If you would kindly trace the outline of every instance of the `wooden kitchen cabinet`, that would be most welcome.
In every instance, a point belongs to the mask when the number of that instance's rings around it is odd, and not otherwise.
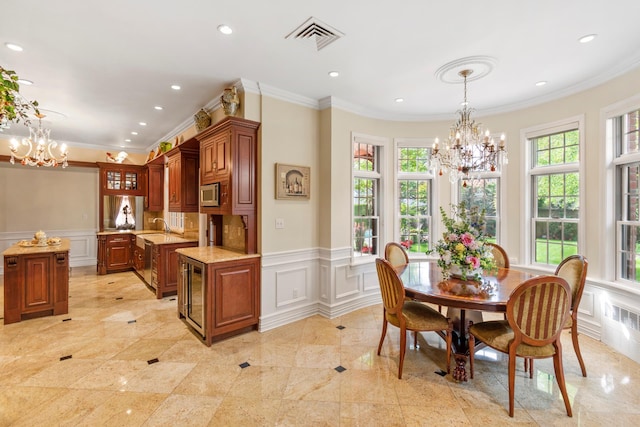
[[[54,247],[46,247],[22,248],[15,245],[4,251],[4,324],[9,324],[32,318],[50,315],[68,314],[69,258],[69,249],[70,245],[68,239],[63,239],[61,245]]]
[[[100,172],[100,189],[102,195],[117,195],[146,196],[145,182],[146,178],[146,171],[145,166],[115,164],[111,163],[97,162]]]
[[[118,233],[120,234],[98,235],[98,256],[97,271],[99,275],[102,275],[110,273],[131,270],[133,259],[132,255],[136,236],[130,233]]]
[[[151,274],[151,287],[155,289],[157,298],[159,299],[171,295],[176,295],[177,291],[178,273],[178,254],[175,249],[190,247],[195,247],[199,244],[196,241],[189,243],[161,244],[154,244],[152,251]]]
[[[164,210],[164,170],[165,169],[164,162],[158,162],[160,163],[147,164],[147,192],[145,202],[145,210],[157,212]]]
[[[178,316],[183,319],[201,335],[206,345],[210,346],[214,342],[230,336],[257,328],[259,320],[260,300],[260,257],[250,257],[206,264],[196,261],[181,253],[177,256],[179,260],[178,299]],[[205,270],[204,281],[200,282],[202,275],[197,279],[197,283],[191,283],[189,278],[194,276],[189,271],[194,268]]]
[[[199,160],[199,149],[197,146],[197,141],[195,141],[196,148],[189,148],[186,142],[170,151],[167,156],[167,166],[169,177],[168,207],[170,212],[198,212],[199,208],[199,189],[198,182]]]
[[[195,136],[200,142],[200,177],[202,185],[218,182],[225,183],[228,189],[228,202],[226,206],[212,207],[201,207],[199,212],[211,214],[228,214],[239,215],[256,213],[257,145],[257,131],[260,123],[235,117],[227,117],[218,123],[208,128]],[[223,189],[221,184],[220,195],[222,197]]]

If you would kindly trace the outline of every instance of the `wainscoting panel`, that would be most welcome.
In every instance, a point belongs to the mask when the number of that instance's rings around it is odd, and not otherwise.
[[[309,283],[308,278],[309,268],[300,268],[283,271],[276,271],[276,307],[279,308],[304,301],[308,299],[308,291]]]
[[[48,237],[58,237],[70,239],[70,244],[69,263],[70,267],[91,266],[97,265],[97,230],[91,229],[89,230],[56,230],[46,231]],[[29,232],[8,232],[4,233],[0,233],[0,253],[7,249],[15,243],[21,240],[29,240],[33,238],[33,233]],[[4,263],[0,263],[0,275],[4,273]]]
[[[319,248],[268,254],[262,254],[262,279],[260,331],[264,331],[315,315],[333,318],[350,312],[354,310],[380,302],[379,288],[374,263],[350,266],[350,248],[343,248],[332,250]]]

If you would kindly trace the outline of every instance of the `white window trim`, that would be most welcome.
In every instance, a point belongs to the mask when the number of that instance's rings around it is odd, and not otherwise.
[[[616,159],[616,150],[615,141],[608,139],[607,120],[625,114],[636,109],[640,109],[640,93],[624,100],[605,107],[600,110],[600,140],[605,143],[601,144],[602,150],[602,163],[600,180],[604,183],[604,199],[602,216],[605,222],[601,228],[602,255],[609,256],[615,253],[615,258],[606,260],[601,265],[604,279],[616,283],[616,273],[619,260],[617,247],[618,235],[616,216],[616,200],[615,177],[616,166],[620,164],[640,161],[640,153],[625,154]],[[628,286],[633,282],[624,280],[622,283]]]
[[[436,219],[439,224],[439,210],[436,215],[436,204],[439,200],[439,192],[434,173],[429,167],[426,173],[400,173],[398,169],[398,164],[399,160],[398,155],[399,148],[431,148],[435,142],[435,137],[430,138],[395,138],[393,145],[393,163],[392,167],[393,171],[393,231],[392,240],[398,242],[400,238],[400,214],[397,201],[399,197],[398,191],[400,179],[432,179],[431,192],[431,224],[429,224],[430,236],[430,243],[434,244],[434,238],[441,234],[440,226],[436,224]],[[427,259],[427,253],[409,253],[410,259]]]
[[[585,254],[585,240],[585,171],[585,115],[579,115],[549,123],[521,129],[520,136],[522,147],[521,161],[525,172],[523,190],[521,194],[521,207],[522,211],[521,220],[521,229],[524,233],[524,237],[521,241],[520,252],[523,256],[523,265],[548,268],[547,264],[534,263],[532,259],[532,240],[533,236],[532,211],[532,179],[534,175],[568,171],[572,164],[557,166],[559,165],[543,166],[532,169],[532,152],[531,139],[541,136],[577,129],[579,133],[579,161],[577,165],[577,169],[579,176],[579,201],[580,205],[578,223],[578,253]]]
[[[384,244],[387,240],[387,236],[393,235],[387,231],[385,219],[391,216],[387,195],[394,193],[388,187],[393,180],[387,178],[391,176],[387,159],[387,152],[389,147],[392,146],[392,140],[389,138],[354,132],[352,131],[350,145],[350,168],[351,172],[350,185],[350,251],[351,265],[358,265],[374,263],[376,258],[384,256]],[[376,256],[354,256],[353,243],[354,239],[353,232],[354,215],[353,202],[353,196],[354,188],[353,184],[356,174],[353,167],[353,147],[354,143],[359,143],[379,146],[379,151],[378,162],[379,170],[375,175],[380,177],[379,196],[379,218],[378,253]],[[367,172],[359,172],[358,176],[365,176]],[[369,175],[373,178],[373,173]]]

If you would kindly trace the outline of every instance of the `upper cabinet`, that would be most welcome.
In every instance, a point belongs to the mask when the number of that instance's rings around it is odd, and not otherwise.
[[[193,138],[167,152],[167,168],[169,176],[168,190],[168,207],[170,212],[198,212],[199,208],[199,188],[198,184],[199,158],[199,142]]]
[[[165,170],[164,162],[157,162],[152,164],[150,163],[147,164],[147,193],[145,201],[145,209],[149,211],[162,211],[164,208],[164,168]]]
[[[254,214],[256,210],[257,142],[257,131],[260,123],[235,117],[227,117],[218,123],[199,133],[196,137],[200,142],[200,175],[201,185],[220,182],[220,207],[203,207],[199,210],[203,213],[243,215],[248,214]]]
[[[115,164],[111,163],[97,162],[100,169],[100,190],[103,195],[123,195],[142,196],[146,195],[145,180],[146,182],[146,168],[143,166]]]

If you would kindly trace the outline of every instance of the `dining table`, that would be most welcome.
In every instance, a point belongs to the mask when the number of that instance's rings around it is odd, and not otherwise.
[[[455,365],[452,376],[456,381],[467,381],[466,364],[469,356],[468,337],[468,323],[471,318],[474,322],[482,319],[482,312],[506,312],[506,308],[509,297],[514,289],[524,281],[536,275],[511,268],[499,268],[492,272],[484,272],[479,281],[454,277],[444,278],[442,270],[434,259],[409,263],[399,269],[398,273],[404,285],[406,296],[414,300],[448,307],[447,317],[451,318],[453,325],[452,350],[454,355]]]

